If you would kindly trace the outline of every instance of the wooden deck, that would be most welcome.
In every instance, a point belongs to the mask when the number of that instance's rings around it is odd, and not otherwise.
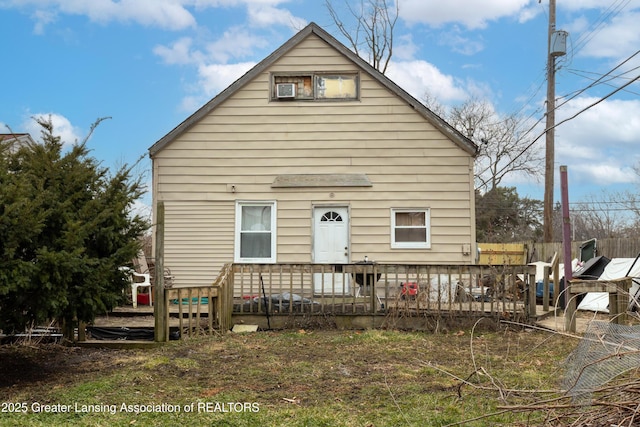
[[[175,287],[166,289],[161,307],[140,305],[135,309],[131,306],[119,308],[109,315],[96,319],[95,326],[158,327],[158,312],[162,313],[160,325],[162,331],[179,330],[181,337],[198,334],[230,330],[235,323],[257,324],[263,329],[292,326],[302,321],[344,328],[394,327],[421,328],[433,320],[437,323],[479,319],[506,320],[528,323],[534,322],[546,314],[542,306],[536,306],[534,281],[535,267],[523,266],[425,265],[369,264],[355,263],[336,265],[314,264],[227,264],[210,287]]]

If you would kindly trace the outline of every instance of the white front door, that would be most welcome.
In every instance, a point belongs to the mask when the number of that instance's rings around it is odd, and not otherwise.
[[[349,225],[348,208],[344,206],[340,207],[323,207],[314,207],[314,219],[313,254],[315,263],[330,264],[344,264],[349,262]],[[335,274],[319,273],[314,274],[314,293],[335,294],[347,294],[349,290],[349,276],[340,272]]]

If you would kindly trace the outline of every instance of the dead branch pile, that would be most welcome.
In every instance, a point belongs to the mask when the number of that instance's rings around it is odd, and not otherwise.
[[[590,401],[586,402],[582,401],[578,402],[570,396],[566,394],[554,398],[542,400],[532,404],[505,406],[497,407],[501,410],[513,412],[526,412],[542,414],[544,419],[544,425],[536,421],[536,425],[555,426],[640,426],[640,380],[633,380],[625,383],[615,382],[593,391]]]
[[[458,396],[462,397],[463,386],[470,386],[475,389],[495,392],[503,402],[518,400],[523,403],[508,405],[500,405],[496,407],[497,411],[471,420],[468,419],[448,426],[463,425],[467,423],[490,419],[498,415],[503,415],[507,413],[530,413],[531,426],[555,427],[560,426],[588,426],[592,427],[635,426],[640,425],[640,380],[629,380],[629,377],[638,377],[640,370],[625,375],[627,382],[618,381],[593,391],[589,401],[576,401],[572,396],[561,390],[519,390],[506,388],[497,379],[493,378],[482,367],[478,372],[474,372],[471,376],[465,379],[457,378],[460,382],[457,388]],[[483,376],[487,382],[483,385],[470,382],[472,376]]]
[[[602,322],[593,322],[568,360],[565,367],[566,375],[562,390],[521,390],[509,388],[476,363],[473,347],[473,336],[471,343],[471,361],[475,369],[465,380],[431,364],[423,364],[455,378],[459,383],[457,389],[458,397],[462,398],[463,387],[487,391],[494,391],[504,404],[496,407],[497,411],[477,418],[449,425],[461,425],[473,421],[478,421],[509,413],[528,413],[534,426],[640,426],[640,352],[638,343],[640,330],[636,327],[623,326]],[[519,403],[507,404],[508,401]]]

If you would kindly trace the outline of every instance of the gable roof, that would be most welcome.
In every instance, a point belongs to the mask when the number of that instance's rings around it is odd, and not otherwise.
[[[31,136],[27,133],[12,133],[8,134],[0,134],[0,144],[4,143],[7,144],[9,152],[13,153],[17,152],[21,148],[30,144],[35,144],[35,142]]]
[[[312,22],[262,61],[195,112],[149,148],[150,157],[152,157],[179,136],[227,99],[243,86],[269,67],[310,35],[315,35],[334,48],[394,94],[403,100],[430,123],[466,152],[473,156],[477,154],[478,148],[475,143],[465,136],[391,80],[353,52],[316,24]]]

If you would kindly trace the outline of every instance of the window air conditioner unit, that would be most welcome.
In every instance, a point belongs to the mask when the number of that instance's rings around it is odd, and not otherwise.
[[[295,83],[280,83],[276,85],[276,98],[295,98],[297,91]]]

